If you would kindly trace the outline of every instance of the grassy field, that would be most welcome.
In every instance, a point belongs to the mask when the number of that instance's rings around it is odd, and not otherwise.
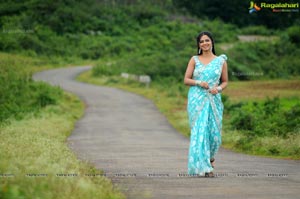
[[[1,65],[1,70],[0,79],[3,84],[1,84],[1,114],[6,112],[5,119],[0,122],[0,199],[23,199],[32,198],[55,199],[66,198],[70,199],[93,198],[114,199],[126,197],[113,187],[111,181],[102,175],[102,171],[96,169],[88,163],[80,161],[67,145],[66,140],[72,131],[75,123],[83,115],[84,105],[77,97],[68,93],[64,93],[61,89],[40,83],[32,82],[29,77],[33,72],[41,70],[65,65],[63,60],[59,58],[53,58],[49,60],[5,53],[0,53]],[[76,64],[84,63],[81,61]]]
[[[139,94],[152,100],[158,108],[167,118],[170,123],[181,133],[186,136],[190,136],[186,108],[186,95],[182,95],[175,91],[179,87],[175,85],[168,85],[168,88],[157,83],[152,83],[150,87],[146,89],[145,85],[140,84],[131,80],[122,79],[121,77],[93,77],[91,71],[79,75],[78,80],[94,84],[115,87]],[[265,137],[257,138],[257,140],[251,140],[247,143],[246,143],[249,137],[241,132],[230,129],[228,124],[230,120],[230,116],[225,114],[224,117],[223,140],[223,147],[237,152],[241,152],[249,154],[265,156],[277,158],[300,159],[300,135],[298,134],[284,138],[276,136]],[[231,103],[246,102],[261,102],[267,98],[278,97],[281,99],[281,106],[283,106],[287,109],[293,106],[299,101],[300,93],[300,80],[292,79],[294,80],[274,80],[238,82],[230,82],[228,88],[224,91],[224,95],[229,96],[228,98]],[[183,92],[187,94],[188,88],[187,86]]]
[[[46,199],[71,198],[107,198],[112,199],[124,197],[114,189],[110,181],[104,177],[100,176],[96,177],[88,177],[87,174],[101,174],[102,172],[97,170],[92,166],[87,163],[79,161],[66,144],[66,139],[74,127],[75,121],[79,119],[83,111],[83,104],[76,98],[73,95],[65,94],[64,99],[59,105],[49,106],[37,115],[33,114],[27,115],[23,120],[11,120],[9,125],[1,126],[0,160],[0,166],[1,174],[5,174],[9,176],[1,178],[0,190],[0,198],[12,199],[23,198],[41,198]],[[62,174],[66,174],[71,175],[68,177],[58,176]]]
[[[230,96],[230,100],[234,102],[249,100],[261,100],[267,97],[271,98],[277,96],[281,98],[285,98],[298,97],[300,96],[300,81],[296,79],[290,80],[271,80],[249,81],[240,81],[230,82],[228,89],[224,90],[224,95]]]
[[[74,126],[75,121],[82,115],[83,105],[79,100],[70,94],[66,94],[63,101],[57,106],[50,106],[37,115],[29,115],[25,118],[21,120],[11,120],[10,124],[1,128],[1,137],[0,150],[1,156],[0,166],[1,174],[6,174],[13,175],[13,177],[2,177],[0,187],[0,198],[14,199],[17,198],[43,198],[47,199],[62,198],[124,198],[121,194],[116,191],[109,180],[102,176],[94,177],[85,176],[91,174],[99,174],[103,173],[87,163],[79,161],[66,144],[66,139],[70,133]],[[62,174],[71,175],[67,177],[58,176]]]

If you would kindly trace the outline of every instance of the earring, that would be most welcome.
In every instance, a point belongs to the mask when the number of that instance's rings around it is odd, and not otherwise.
[[[199,54],[201,54],[201,48],[199,48],[198,53]]]

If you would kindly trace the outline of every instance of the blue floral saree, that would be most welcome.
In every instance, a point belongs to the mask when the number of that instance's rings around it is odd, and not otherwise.
[[[188,94],[188,99],[187,108],[191,132],[188,162],[188,174],[193,175],[204,175],[209,172],[213,171],[210,161],[216,154],[221,144],[221,132],[222,126],[223,106],[220,93],[214,94],[208,93],[210,91],[199,86],[190,86]],[[226,55],[221,55],[216,57],[209,63],[205,66],[198,58],[198,56],[194,56],[195,64],[193,75],[193,79],[207,82],[209,85],[209,89],[219,85],[223,64],[227,59]]]

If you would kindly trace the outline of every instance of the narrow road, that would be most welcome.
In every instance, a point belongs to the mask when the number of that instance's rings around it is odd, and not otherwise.
[[[216,178],[193,177],[187,176],[187,162],[189,139],[183,136],[170,126],[166,119],[157,109],[151,101],[135,94],[112,88],[97,86],[78,82],[73,79],[79,74],[91,68],[89,67],[72,67],[41,72],[34,75],[34,80],[42,80],[61,87],[65,90],[78,95],[86,104],[85,116],[78,121],[72,134],[68,139],[69,146],[77,155],[79,159],[90,162],[105,172],[108,178],[126,194],[128,198],[137,199],[147,198],[164,199],[214,199],[218,198],[239,199],[295,199],[300,197],[300,161],[271,159],[240,154],[221,149],[216,158]]]

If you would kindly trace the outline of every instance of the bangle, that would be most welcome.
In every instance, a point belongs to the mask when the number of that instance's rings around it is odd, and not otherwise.
[[[195,83],[196,86],[202,86],[200,84],[203,82],[199,80],[196,80]]]
[[[217,89],[219,93],[222,92],[222,87],[220,86],[218,86]]]

